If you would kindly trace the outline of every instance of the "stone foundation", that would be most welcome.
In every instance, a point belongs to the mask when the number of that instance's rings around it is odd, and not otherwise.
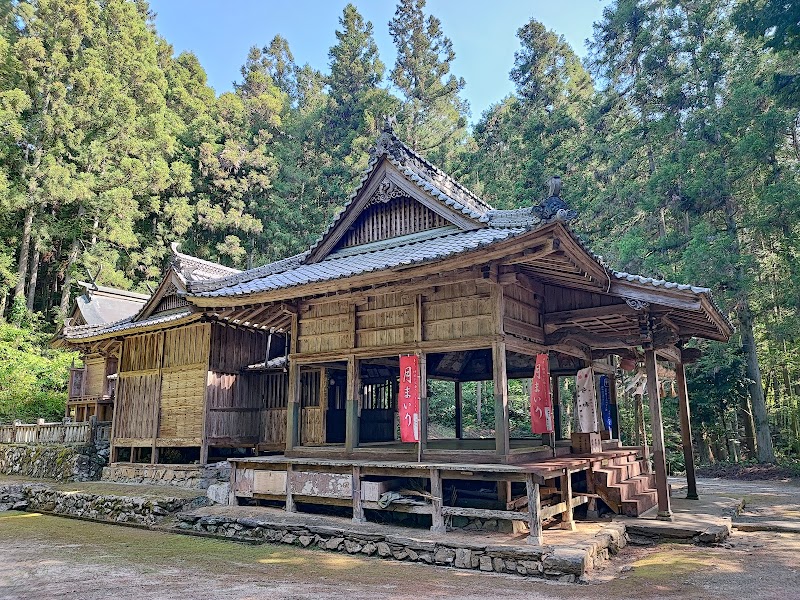
[[[129,483],[175,487],[204,490],[215,484],[228,481],[230,476],[230,465],[227,461],[206,465],[188,465],[115,463],[102,469],[102,480],[117,483]]]
[[[205,505],[207,501],[204,497],[192,498],[163,497],[158,498],[66,492],[54,489],[46,485],[25,483],[0,486],[0,510],[17,510],[40,511],[61,515],[102,521],[150,526],[159,524],[174,518],[177,512]]]
[[[177,529],[245,541],[255,540],[309,547],[350,554],[361,554],[391,560],[415,562],[465,569],[512,574],[570,582],[582,581],[585,574],[599,566],[627,544],[625,525],[615,523],[609,524],[590,540],[567,547],[514,545],[488,545],[477,541],[473,543],[462,540],[450,542],[424,540],[396,535],[361,532],[356,528],[350,529],[315,525],[299,522],[290,524],[285,521],[271,522],[263,519],[230,517],[221,515],[205,516],[185,513],[178,515]]]
[[[107,443],[103,445],[47,445],[0,444],[0,474],[15,475],[61,481],[87,481],[99,479],[102,470],[108,460],[109,450]]]

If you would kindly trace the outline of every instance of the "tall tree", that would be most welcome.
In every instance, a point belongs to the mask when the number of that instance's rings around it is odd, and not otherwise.
[[[458,95],[465,85],[465,80],[449,73],[455,56],[451,40],[443,33],[441,20],[431,15],[426,18],[424,12],[425,0],[401,0],[389,25],[389,29],[397,49],[397,59],[389,78],[401,93],[402,105],[397,117],[398,133],[415,148],[442,166],[448,167],[455,153],[463,143],[466,135],[468,105]]]
[[[591,162],[586,151],[586,114],[590,106],[594,89],[591,79],[578,58],[563,38],[548,30],[538,21],[532,19],[517,32],[522,47],[515,55],[515,65],[509,76],[516,86],[516,94],[491,107],[476,125],[474,133],[477,146],[468,156],[465,179],[473,179],[474,185],[500,207],[531,205],[539,199],[550,176],[558,174],[569,179],[570,185],[564,190],[568,197],[577,200],[585,189]]]
[[[336,183],[330,188],[338,203],[342,203],[352,189],[359,174],[366,166],[369,145],[374,141],[380,119],[397,111],[398,101],[385,89],[381,87],[385,68],[379,57],[378,49],[373,37],[373,26],[371,22],[366,22],[353,5],[347,4],[339,20],[340,28],[336,31],[337,43],[329,50],[330,74],[326,79],[328,87],[327,105],[323,115],[326,125],[323,131],[325,147],[332,157],[332,163],[325,174]]]

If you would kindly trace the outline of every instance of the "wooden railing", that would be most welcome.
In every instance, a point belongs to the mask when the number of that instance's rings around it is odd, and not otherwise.
[[[0,425],[0,443],[14,443],[38,445],[45,444],[81,444],[94,443],[98,441],[108,441],[110,438],[111,422],[98,422],[92,418],[90,421],[73,423],[47,423],[42,420],[35,424],[24,424]]]

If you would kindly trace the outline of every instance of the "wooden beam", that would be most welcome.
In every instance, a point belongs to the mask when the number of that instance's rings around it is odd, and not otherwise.
[[[535,482],[531,473],[526,473],[525,478],[528,501],[529,535],[526,543],[540,546],[543,545],[542,520],[540,515],[541,509],[541,501],[539,483]]]
[[[573,513],[572,496],[572,480],[571,478],[572,472],[568,467],[561,477],[561,493],[562,503],[565,503],[564,511],[562,513],[562,519],[561,528],[566,530],[573,531],[575,530],[575,526]]]
[[[361,477],[361,467],[355,464],[352,468],[352,491],[353,513],[353,522],[358,523],[362,523],[366,522],[362,500]]]
[[[660,395],[660,388],[657,374],[655,350],[645,350],[645,357],[647,376],[647,389],[650,408],[651,423],[653,434],[653,445],[652,450],[658,500],[658,519],[671,520],[672,516],[668,487],[665,456],[664,435]]]
[[[296,512],[296,507],[292,491],[292,478],[293,464],[287,464],[286,469],[287,473],[286,474],[285,501],[285,508],[286,512]]]
[[[300,372],[300,365],[295,361],[290,358],[288,368],[287,413],[286,438],[286,451],[289,452],[300,444],[301,393]]]
[[[554,429],[555,440],[563,440],[563,432],[561,420],[560,389],[560,377],[556,374],[551,374],[551,390],[553,407]]]
[[[428,419],[429,415],[428,398],[427,371],[427,355],[423,353],[419,353],[419,375],[420,381],[419,385],[420,399],[420,438],[418,452],[418,457],[421,461],[427,448],[428,432]]]
[[[431,489],[432,515],[432,522],[431,531],[436,534],[442,534],[446,532],[443,511],[443,487],[440,469],[431,468],[429,473]]]
[[[494,390],[496,454],[504,456],[508,455],[510,450],[508,393],[507,384],[506,361],[506,346],[504,342],[493,343],[493,376]]]
[[[612,315],[619,315],[623,316],[634,315],[636,311],[624,303],[611,305],[592,307],[547,313],[543,313],[543,322],[546,328],[549,326],[557,326],[563,323],[567,323],[572,321]]]
[[[682,362],[678,362],[675,369],[680,423],[683,452],[686,467],[687,485],[687,499],[698,499],[694,459],[694,453],[690,417],[690,410],[684,365]]]
[[[454,383],[455,411],[455,437],[460,440],[463,436],[463,389],[462,384],[459,380]]]
[[[359,411],[361,386],[360,375],[360,361],[356,356],[350,355],[347,360],[347,388],[346,403],[345,448],[346,452],[352,452],[359,444]]]

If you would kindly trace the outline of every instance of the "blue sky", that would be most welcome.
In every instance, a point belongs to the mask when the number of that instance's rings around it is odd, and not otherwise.
[[[239,79],[239,70],[251,46],[265,46],[278,32],[286,38],[298,64],[308,63],[315,68],[328,72],[328,50],[336,42],[335,31],[346,0],[150,0],[151,9],[157,14],[156,25],[159,33],[171,43],[177,52],[192,51],[198,56],[208,75],[210,85],[219,93],[232,89],[232,82]],[[435,15],[442,21],[445,34],[452,40],[456,56],[451,72],[467,81],[463,95],[470,103],[473,123],[493,103],[503,98],[514,89],[507,75],[513,65],[514,52],[519,48],[516,31],[532,17],[566,38],[580,56],[586,56],[585,40],[592,36],[592,24],[600,18],[608,0],[428,0],[425,13]],[[373,24],[375,38],[388,73],[395,61],[395,50],[387,28],[397,6],[395,0],[354,0],[359,12]]]

